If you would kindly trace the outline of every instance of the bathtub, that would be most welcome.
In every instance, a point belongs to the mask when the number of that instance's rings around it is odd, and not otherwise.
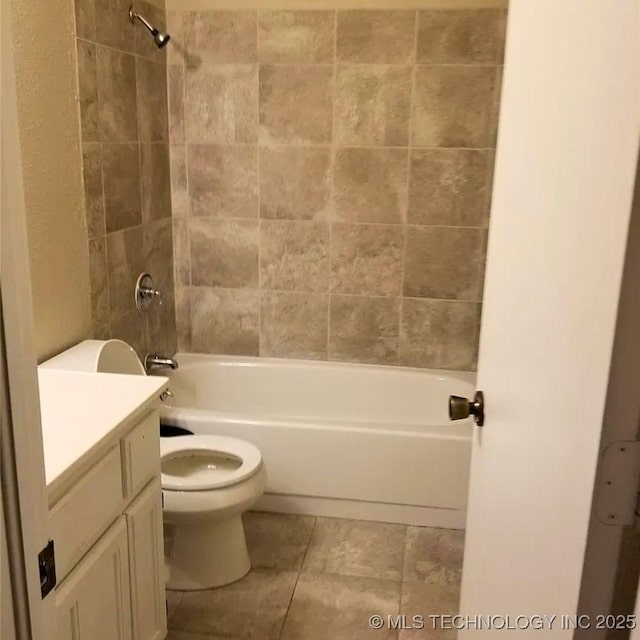
[[[472,420],[450,423],[447,412],[449,394],[473,396],[474,374],[395,367],[278,359],[178,354],[179,369],[168,373],[173,398],[163,403],[160,420],[165,424],[186,428],[197,434],[217,434],[249,440],[261,450],[268,474],[267,491],[256,508],[272,511],[340,517],[452,528],[464,528],[471,446]]]

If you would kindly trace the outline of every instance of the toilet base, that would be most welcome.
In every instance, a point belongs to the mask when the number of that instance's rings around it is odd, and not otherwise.
[[[184,591],[203,590],[221,586],[237,581],[247,574],[251,568],[241,516],[239,514],[220,521],[202,521],[192,524],[171,525],[166,552],[168,554],[171,570],[166,587],[171,590]]]

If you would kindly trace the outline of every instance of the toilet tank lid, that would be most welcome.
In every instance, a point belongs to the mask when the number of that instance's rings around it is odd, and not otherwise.
[[[132,347],[125,342],[117,339],[110,340],[86,340],[76,345],[39,365],[41,368],[107,373],[114,373],[134,375],[147,375],[138,356]]]

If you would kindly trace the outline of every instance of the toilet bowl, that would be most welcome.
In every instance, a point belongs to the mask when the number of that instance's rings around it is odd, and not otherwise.
[[[264,491],[266,475],[259,450],[251,444],[234,438],[206,435],[184,435],[170,438],[161,438],[163,517],[165,525],[165,558],[168,563],[167,588],[185,591],[212,588],[239,580],[251,569],[241,517],[258,499]],[[88,340],[78,344],[41,365],[46,368],[121,374],[147,375],[134,349],[120,340]]]
[[[167,588],[184,591],[205,589],[225,585],[240,579],[250,571],[250,562],[245,539],[241,515],[255,504],[264,491],[266,476],[260,451],[249,443],[233,438],[208,435],[189,435],[161,439],[163,513],[166,529],[165,542],[171,565],[171,572]]]

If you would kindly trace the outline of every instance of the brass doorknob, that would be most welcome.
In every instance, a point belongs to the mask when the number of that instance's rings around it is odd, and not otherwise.
[[[473,414],[475,422],[479,426],[483,426],[484,422],[484,397],[482,391],[477,391],[472,402],[465,397],[451,395],[449,398],[449,417],[451,421],[465,419]]]

